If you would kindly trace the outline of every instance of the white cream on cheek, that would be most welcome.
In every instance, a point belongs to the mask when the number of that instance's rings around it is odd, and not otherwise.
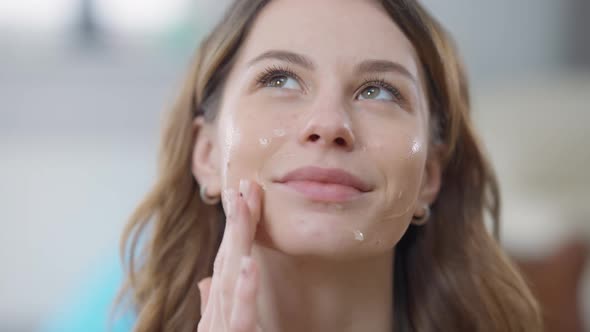
[[[271,140],[271,139],[264,137],[260,138],[258,139],[260,140],[258,140],[261,146],[265,148],[267,147]]]
[[[286,135],[286,133],[285,129],[281,128],[277,128],[273,130],[273,134],[278,137],[281,137]]]
[[[411,154],[416,154],[420,152],[422,145],[418,140],[414,139],[412,145],[411,150]]]
[[[293,153],[291,153],[282,148],[283,143],[288,140],[287,135],[291,130],[281,125],[282,126],[277,126],[273,129],[264,133],[266,135],[258,137],[258,143],[261,150],[262,150],[260,155],[263,161],[258,167],[255,179],[265,192],[267,187],[262,176],[263,171],[268,173],[269,170],[264,168],[279,165],[289,164],[288,159],[293,159],[297,156]],[[282,120],[278,122],[282,125]]]
[[[223,142],[222,151],[222,188],[237,188],[240,179],[248,179],[257,181],[264,191],[266,186],[264,177],[268,177],[265,167],[282,164],[275,162],[287,156],[282,152],[281,147],[291,129],[282,126],[281,118],[276,117],[277,111],[274,116],[254,116],[255,111],[244,105],[238,110],[233,110],[229,107],[222,111],[223,115],[219,124],[221,128],[219,140]]]
[[[286,135],[286,132],[284,128],[276,128],[272,130],[273,136],[278,137],[282,137]],[[259,141],[260,145],[265,148],[272,142],[272,138],[264,137],[260,137],[258,141]]]
[[[364,239],[364,233],[359,230],[355,230],[354,232],[354,236],[355,240],[359,241],[363,241]]]

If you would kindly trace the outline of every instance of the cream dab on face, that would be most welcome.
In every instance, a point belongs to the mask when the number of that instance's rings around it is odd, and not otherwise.
[[[421,144],[418,140],[414,140],[412,146],[411,150],[412,154],[415,154],[419,152],[421,148],[422,145]]]
[[[285,135],[286,133],[284,129],[274,129],[273,132],[274,135],[278,137],[286,136]]]
[[[267,138],[259,138],[259,142],[261,146],[266,147],[267,147],[271,140]]]
[[[354,232],[354,236],[355,240],[359,241],[363,241],[365,238],[363,232],[362,232],[359,230],[355,230]]]

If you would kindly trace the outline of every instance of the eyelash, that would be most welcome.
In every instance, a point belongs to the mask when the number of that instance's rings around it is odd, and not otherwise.
[[[274,66],[266,68],[262,73],[257,76],[256,81],[258,86],[263,87],[267,85],[274,77],[279,76],[287,76],[296,79],[299,83],[301,80],[297,74],[287,67],[285,67],[274,65]],[[403,103],[405,100],[403,96],[399,90],[390,84],[383,78],[375,78],[364,81],[359,91],[362,91],[368,87],[373,86],[386,89],[389,92],[394,96],[398,102]]]
[[[295,79],[299,82],[302,82],[298,75],[293,72],[293,71],[286,67],[277,66],[273,66],[265,69],[256,79],[257,85],[261,86],[266,86],[271,80],[273,78],[277,76],[286,76],[291,77]]]
[[[398,89],[390,84],[384,79],[380,78],[373,78],[375,79],[370,79],[364,82],[359,90],[361,92],[365,89],[369,87],[374,86],[385,89],[386,90],[391,93],[396,100],[402,104],[405,100],[399,89]]]

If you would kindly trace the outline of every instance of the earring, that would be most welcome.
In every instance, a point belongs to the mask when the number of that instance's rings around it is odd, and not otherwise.
[[[207,193],[206,185],[202,185],[201,187],[200,185],[200,197],[203,202],[209,205],[214,205],[220,202],[220,197],[218,196],[209,196]]]
[[[424,213],[422,216],[418,217],[414,216],[412,222],[416,225],[423,225],[427,222],[430,217],[431,213],[430,207],[427,205],[425,205],[424,208]]]

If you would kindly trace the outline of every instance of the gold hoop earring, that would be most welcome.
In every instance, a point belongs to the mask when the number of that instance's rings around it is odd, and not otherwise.
[[[416,225],[423,225],[427,222],[430,217],[431,213],[430,207],[427,205],[425,205],[424,208],[424,213],[423,215],[419,217],[413,216],[413,218],[412,222]]]
[[[206,185],[202,185],[200,188],[200,197],[202,201],[206,204],[210,205],[214,205],[220,202],[220,197],[218,196],[209,196],[207,193]]]

